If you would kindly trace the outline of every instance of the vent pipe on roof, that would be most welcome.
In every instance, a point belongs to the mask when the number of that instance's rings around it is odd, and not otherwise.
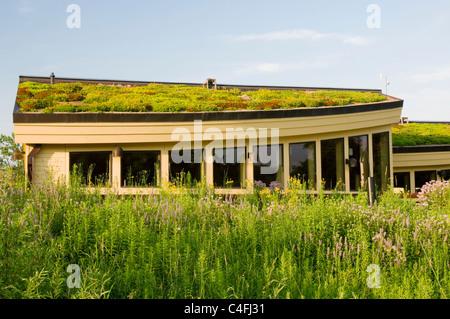
[[[213,89],[216,90],[217,88],[217,84],[216,79],[207,78],[204,84],[205,87],[209,89]]]
[[[409,124],[409,122],[408,117],[401,117],[400,119],[400,123],[401,125],[405,124]]]
[[[50,76],[50,84],[54,85],[52,84],[54,84],[55,76],[53,72],[52,72]]]

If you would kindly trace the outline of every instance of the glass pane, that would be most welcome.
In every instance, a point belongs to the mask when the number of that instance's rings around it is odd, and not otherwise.
[[[416,171],[415,174],[415,192],[419,192],[424,184],[433,180],[436,180],[436,171]]]
[[[345,183],[344,170],[345,172],[344,161],[344,138],[339,138],[337,139],[325,140],[321,141],[321,154],[322,174],[322,178],[324,181],[324,189],[328,190],[335,189],[336,187],[340,190],[344,190]]]
[[[245,169],[245,147],[237,147],[239,148],[234,148],[214,149],[213,152],[214,161],[213,166],[213,175],[214,185],[217,187],[241,187],[245,178],[244,175]]]
[[[411,191],[410,190],[410,173],[408,172],[397,172],[399,173],[394,173],[394,187],[399,188],[403,188],[405,192]]]
[[[450,180],[450,169],[446,169],[448,170],[441,170],[439,171],[439,175],[443,181],[445,181]]]
[[[283,145],[264,145],[262,146],[254,146],[253,150],[255,158],[254,166],[254,181],[260,181],[264,183],[267,187],[273,182],[283,185]]]
[[[121,185],[133,187],[158,186],[160,181],[160,151],[124,151],[121,160]]]
[[[360,189],[360,188],[364,189],[367,184],[367,178],[369,174],[368,151],[368,135],[363,135],[361,136],[349,137],[349,159],[350,181],[350,191],[356,191]]]
[[[202,176],[202,149],[190,150],[183,149],[179,151],[169,151],[169,179],[173,182],[177,181],[187,185],[191,185],[191,183],[201,182]],[[176,158],[177,155],[180,158]]]
[[[316,184],[316,148],[315,142],[306,142],[302,143],[294,143],[289,145],[289,153],[290,173],[290,177],[299,179],[303,182],[307,182],[308,188],[315,188]]]
[[[373,165],[374,179],[378,189],[383,191],[387,189],[387,185],[389,184],[390,172],[390,159],[389,138],[389,134],[390,133],[386,132],[381,133],[373,134]]]
[[[81,185],[103,185],[109,182],[110,166],[110,158],[111,152],[70,152],[69,157],[69,163],[71,170],[76,170],[81,176]]]

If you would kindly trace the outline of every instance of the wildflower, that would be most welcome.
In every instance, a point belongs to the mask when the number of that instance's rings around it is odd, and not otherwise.
[[[261,188],[265,188],[266,186],[267,185],[263,182],[259,180],[255,180],[257,181],[254,181],[254,187]]]
[[[270,190],[273,191],[277,192],[281,189],[282,185],[278,182],[276,181],[272,181],[269,185]]]

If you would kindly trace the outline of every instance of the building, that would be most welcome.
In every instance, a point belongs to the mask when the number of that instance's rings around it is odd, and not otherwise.
[[[392,183],[395,163],[403,163],[398,153],[392,151],[392,124],[399,123],[404,100],[382,94],[381,90],[230,85],[219,85],[210,78],[204,83],[163,83],[20,76],[18,94],[13,113],[14,131],[17,143],[23,143],[26,174],[33,184],[43,183],[47,178],[69,182],[71,170],[76,166],[80,170],[84,184],[99,184],[120,194],[153,193],[182,173],[189,172],[190,180],[204,180],[207,184],[215,186],[216,192],[239,194],[245,192],[247,185],[259,180],[268,185],[274,181],[287,188],[291,178],[301,179],[313,193],[322,182],[327,194],[336,189],[345,192],[357,192],[361,186],[365,187],[369,176],[373,176],[378,189],[384,189]],[[162,91],[175,87],[176,91],[171,92],[172,100],[161,93],[147,92],[143,95],[128,93],[117,98],[117,104],[111,103],[115,91],[130,87],[127,92],[144,91],[149,84]],[[198,88],[196,98],[208,110],[192,111],[187,96],[192,88]],[[86,96],[78,96],[87,85],[91,90],[104,89],[105,93],[92,93],[89,99],[95,101],[95,111],[87,108]],[[358,95],[360,102],[336,106],[342,101],[352,101],[347,96]],[[181,137],[191,151],[176,152]],[[50,95],[53,84],[62,87],[54,97]],[[112,108],[104,111],[106,95],[110,97],[108,104]],[[288,97],[270,101],[273,94]],[[215,104],[208,100],[207,94],[215,95]],[[146,99],[153,99],[154,105],[142,103]],[[221,95],[235,94],[229,97],[220,102]],[[123,110],[127,103],[120,100],[129,102],[130,111]],[[76,91],[71,91],[77,82],[81,85]],[[174,154],[184,155],[182,162]],[[62,84],[72,84],[68,90]],[[239,105],[245,105],[247,109],[239,109]]]
[[[418,193],[423,185],[427,182],[434,180],[441,181],[450,179],[450,123],[446,122],[409,122],[394,126],[395,130],[399,130],[399,132],[394,132],[393,145],[394,187],[403,192]]]

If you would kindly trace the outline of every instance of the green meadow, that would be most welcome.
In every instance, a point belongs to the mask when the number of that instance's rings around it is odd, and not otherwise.
[[[291,180],[289,189],[254,187],[250,194],[234,197],[215,194],[214,189],[198,185],[194,187],[163,187],[159,195],[120,196],[100,193],[99,189],[82,187],[74,180],[71,185],[53,184],[32,187],[24,182],[23,177],[5,168],[0,177],[0,298],[221,298],[450,298],[450,268],[449,237],[450,183],[432,183],[414,200],[388,192],[379,195],[376,204],[369,206],[365,192],[355,196],[340,193],[311,195],[299,181]],[[68,282],[76,282],[68,266],[76,264],[79,268],[79,287],[69,288]]]

